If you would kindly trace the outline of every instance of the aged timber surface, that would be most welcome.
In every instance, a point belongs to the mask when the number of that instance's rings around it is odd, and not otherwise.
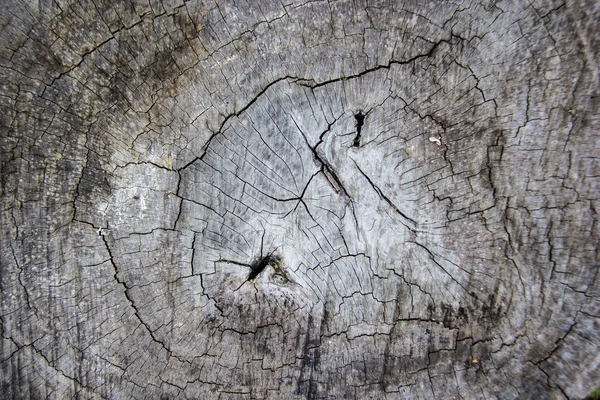
[[[1,162],[0,255],[0,375],[2,398],[61,399],[256,399],[423,398],[582,399],[600,384],[600,230],[599,37],[600,3],[592,1],[479,2],[313,1],[7,0],[0,11],[0,158]]]

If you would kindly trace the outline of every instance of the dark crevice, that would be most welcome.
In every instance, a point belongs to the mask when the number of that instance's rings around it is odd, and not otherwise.
[[[250,265],[251,271],[248,277],[248,281],[253,281],[267,266],[271,266],[276,269],[279,269],[278,262],[276,258],[270,254],[262,258],[261,258]]]
[[[353,147],[358,147],[360,146],[361,134],[362,128],[364,124],[364,120],[366,119],[367,114],[363,114],[361,110],[358,113],[354,115],[354,116],[356,120],[356,124],[357,134],[353,142]]]

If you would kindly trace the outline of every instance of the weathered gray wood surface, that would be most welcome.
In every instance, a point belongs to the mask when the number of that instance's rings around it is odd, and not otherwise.
[[[24,1],[8,0],[0,11],[1,137],[1,398],[222,398],[536,398],[582,398],[600,383],[600,330],[599,223],[600,156],[598,92],[599,2],[518,2],[249,1]],[[279,261],[248,281],[252,265],[271,253]],[[357,137],[357,113],[366,114]]]

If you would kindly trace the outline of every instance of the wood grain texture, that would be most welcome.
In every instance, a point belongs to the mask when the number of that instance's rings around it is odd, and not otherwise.
[[[1,236],[0,245],[0,373],[2,398],[61,399],[187,398],[192,399],[404,399],[582,399],[600,383],[600,316],[599,237],[600,150],[598,98],[599,2],[530,2],[262,1],[100,0],[22,2],[10,0],[0,13]]]

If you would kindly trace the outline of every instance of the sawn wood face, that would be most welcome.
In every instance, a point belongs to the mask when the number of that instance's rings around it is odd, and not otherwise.
[[[8,0],[0,13],[0,166],[1,170],[0,247],[0,377],[2,398],[213,399],[409,399],[424,398],[581,399],[600,384],[599,190],[600,186],[598,92],[598,2],[483,2],[309,1],[80,1],[38,2]]]

